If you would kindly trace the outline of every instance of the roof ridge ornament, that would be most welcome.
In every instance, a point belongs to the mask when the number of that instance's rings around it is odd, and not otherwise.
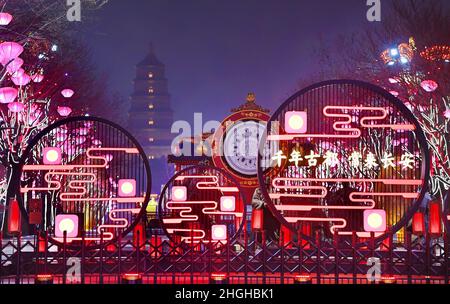
[[[238,107],[231,110],[231,112],[250,111],[252,110],[261,112],[268,113],[271,111],[269,110],[264,108],[256,103],[256,97],[255,93],[251,92],[250,91],[247,95],[246,99],[246,103],[243,104]]]

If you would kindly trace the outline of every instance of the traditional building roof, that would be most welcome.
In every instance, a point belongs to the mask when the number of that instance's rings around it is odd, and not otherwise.
[[[147,56],[140,62],[139,61],[138,66],[159,66],[164,67],[164,65],[156,56],[154,50],[153,44],[151,43],[150,42],[149,48],[149,52]]]

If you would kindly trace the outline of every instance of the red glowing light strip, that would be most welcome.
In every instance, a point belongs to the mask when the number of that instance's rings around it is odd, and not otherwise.
[[[201,236],[194,236],[194,235],[186,237],[181,237],[181,241],[185,241],[189,242],[192,240],[193,242],[197,241],[198,242],[202,240],[205,236],[206,234],[204,230],[198,229],[166,229],[167,232],[171,234],[175,233],[176,232],[188,232],[197,233],[197,232],[201,233]]]
[[[386,185],[409,185],[420,186],[423,184],[423,180],[411,179],[354,179],[349,179],[339,178],[335,179],[331,178],[322,178],[324,179],[316,178],[275,178],[272,182],[273,187],[283,187],[277,185],[276,182],[281,181],[307,182],[361,182],[366,183],[364,182],[373,183],[380,182]]]
[[[380,111],[384,114],[380,116],[368,116],[360,119],[361,126],[367,128],[390,128],[394,130],[415,130],[415,126],[411,124],[402,125],[382,124],[378,125],[365,123],[366,120],[382,120],[386,118],[388,114],[387,109],[380,107],[362,107],[354,106],[356,107],[340,106],[327,106],[323,108],[324,117],[343,118],[347,119],[334,122],[333,127],[334,130],[339,133],[346,132],[344,133],[355,132],[351,134],[288,134],[284,135],[274,134],[267,136],[267,140],[272,141],[292,140],[296,138],[359,138],[361,135],[361,129],[351,127],[352,120],[352,116],[348,114],[328,113],[328,109],[366,111]],[[350,128],[345,128],[344,126],[348,126]],[[339,128],[340,124],[343,127]]]

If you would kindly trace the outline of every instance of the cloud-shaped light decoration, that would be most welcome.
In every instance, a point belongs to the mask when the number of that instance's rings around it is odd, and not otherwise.
[[[4,88],[0,88],[0,103],[6,104],[9,103],[13,102],[17,97],[18,95],[18,90],[14,88],[10,87],[2,87]]]

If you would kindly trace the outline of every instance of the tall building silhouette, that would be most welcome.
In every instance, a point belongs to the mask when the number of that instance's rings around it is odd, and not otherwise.
[[[170,131],[173,121],[173,112],[170,102],[170,95],[168,89],[168,81],[165,75],[165,65],[156,57],[152,43],[146,57],[136,65],[136,77],[134,80],[134,91],[131,97],[131,103],[129,111],[128,128],[138,140],[143,147],[150,162],[152,173],[152,187],[153,193],[159,193],[162,187],[168,180],[171,172],[167,164],[167,157],[171,152],[170,148],[173,136]]]

